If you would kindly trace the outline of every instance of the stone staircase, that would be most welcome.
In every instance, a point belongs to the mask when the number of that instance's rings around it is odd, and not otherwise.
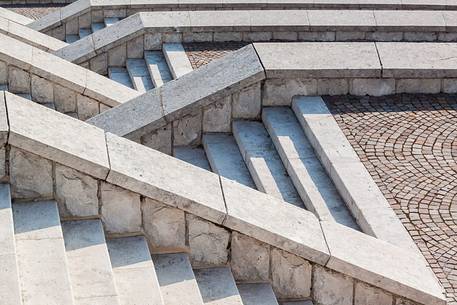
[[[182,45],[178,43],[168,43],[163,45],[162,51],[144,51],[144,58],[127,58],[125,67],[113,66],[108,66],[108,74],[109,78],[120,83],[143,93],[154,88],[160,87],[165,83],[179,77],[192,71],[192,67]]]
[[[65,41],[70,44],[83,38],[89,35],[106,27],[108,27],[119,21],[122,18],[116,17],[107,17],[103,19],[103,22],[95,22],[91,23],[90,27],[83,27],[78,29],[77,33],[70,33],[65,36]]]
[[[9,184],[0,184],[0,260],[2,268],[0,290],[8,298],[1,303],[7,305],[75,304],[86,305],[108,304],[131,305],[135,304],[148,305],[201,305],[206,304],[243,305],[279,305],[269,283],[236,283],[229,267],[225,266],[193,270],[187,253],[151,254],[145,236],[114,237],[106,238],[102,223],[100,219],[68,220],[60,219],[56,201],[20,202],[12,203]]]
[[[296,206],[304,208],[313,212],[321,219],[329,219],[355,229],[360,230],[357,224],[337,190],[333,182],[327,174],[314,144],[312,144],[314,132],[326,133],[324,129],[311,131],[305,120],[311,119],[304,113],[309,113],[308,105],[305,101],[295,100],[292,107],[267,107],[263,109],[261,121],[235,120],[232,124],[233,134],[223,133],[203,133],[202,147],[174,147],[174,156],[182,160],[205,169],[211,170],[220,175],[273,196]],[[336,147],[334,153],[338,153]]]

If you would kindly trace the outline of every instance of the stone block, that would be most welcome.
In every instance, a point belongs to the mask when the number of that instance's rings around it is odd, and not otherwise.
[[[162,34],[160,33],[146,33],[144,36],[144,50],[161,50],[162,46]]]
[[[127,48],[125,43],[121,45],[113,48],[108,51],[108,66],[124,66],[126,65],[127,55]]]
[[[265,282],[269,281],[270,265],[270,246],[255,239],[234,231],[232,232],[231,249],[231,266],[233,275],[237,281],[242,281]]]
[[[314,266],[313,285],[313,299],[317,304],[330,305],[353,305],[353,280],[350,278],[339,273],[334,272],[324,267],[317,265]]]
[[[403,298],[397,297],[395,301],[395,305],[418,305],[420,304]]]
[[[362,31],[336,31],[336,41],[361,41],[365,40],[365,35],[366,33]]]
[[[9,161],[10,182],[12,187],[12,197],[16,199],[32,199],[39,198],[41,199],[52,198],[53,194],[52,162],[38,156],[13,147],[11,147]]]
[[[443,79],[442,82],[442,92],[447,93],[457,93],[457,79]]]
[[[297,41],[298,39],[298,32],[273,32],[272,34],[272,38],[275,40],[288,41]]]
[[[213,37],[213,41],[218,42],[226,42],[241,41],[242,39],[242,33],[240,32],[214,32]]]
[[[13,66],[9,66],[8,77],[8,88],[10,92],[17,93],[30,93],[30,76],[29,72],[23,70]]]
[[[276,248],[271,249],[271,265],[272,285],[276,295],[280,298],[301,299],[310,297],[312,281],[312,265],[307,261],[297,256]]]
[[[298,35],[298,40],[301,41],[320,41],[324,42],[335,41],[336,36],[335,32],[329,31],[321,31],[317,32],[313,31],[308,31],[304,32],[299,32]]]
[[[163,33],[162,36],[162,42],[165,43],[181,43],[182,41],[182,33]]]
[[[67,21],[66,20],[65,27],[65,31],[66,35],[71,35],[78,34],[79,32],[79,25],[78,18],[74,18]]]
[[[397,41],[402,41],[403,39],[403,32],[391,32],[375,31],[373,32],[367,32],[365,38],[369,41],[386,41],[390,42]]]
[[[354,299],[354,305],[364,305],[368,304],[385,305],[393,305],[393,296],[380,289],[360,282],[355,282]]]
[[[94,23],[99,22],[103,22],[104,20],[103,9],[96,9],[92,8],[91,13],[92,22]]]
[[[99,112],[99,103],[95,100],[85,96],[78,94],[77,97],[77,108],[78,118],[83,121],[85,121],[90,118],[98,114]]]
[[[142,208],[143,226],[145,234],[153,248],[158,249],[186,249],[186,233],[185,212],[176,208],[164,204],[152,199],[146,197],[142,203]]]
[[[52,36],[57,39],[64,41],[65,39],[65,27],[62,25],[57,27],[52,30]]]
[[[404,41],[413,42],[433,42],[438,40],[438,33],[432,32],[404,32],[403,37]]]
[[[188,238],[189,246],[191,251],[190,257],[193,267],[202,267],[221,266],[227,264],[229,254],[228,250],[230,239],[230,232],[222,227],[214,224],[191,214],[188,214],[186,218],[187,224]]]
[[[55,195],[62,215],[67,216],[85,217],[98,215],[98,181],[91,177],[68,167],[56,164],[55,171]]]
[[[183,41],[184,43],[199,42],[209,42],[213,41],[213,33],[211,32],[184,32],[183,35]]]
[[[203,122],[202,124],[203,128],[203,132],[230,132],[231,128],[231,101],[232,97],[230,95],[220,100],[215,102],[208,106],[204,108],[203,113]]]
[[[92,21],[91,19],[91,15],[90,11],[86,13],[83,13],[85,14],[79,16],[78,19],[79,24],[79,28],[90,28],[91,26]]]
[[[441,90],[441,79],[396,79],[396,93],[430,93],[428,94],[439,93]]]
[[[260,116],[261,108],[261,84],[257,83],[241,90],[241,91],[233,94],[232,99],[232,114],[233,118],[240,119],[255,119]]]
[[[154,149],[169,155],[173,154],[172,153],[172,131],[171,124],[161,127],[154,131],[142,136],[141,143],[146,146]]]
[[[109,106],[101,103],[99,105],[100,114],[101,113],[105,111],[110,110],[112,107]]]
[[[348,94],[349,90],[349,86],[348,81],[347,79],[318,79],[317,82],[317,94],[320,95],[343,95]]]
[[[105,229],[110,233],[135,233],[141,231],[141,222],[142,222],[140,202],[140,195],[109,183],[102,182],[100,187],[101,201],[101,214]]]
[[[0,84],[7,84],[8,78],[8,67],[6,63],[2,61],[0,61]]]
[[[102,75],[107,75],[108,73],[108,57],[106,52],[103,53],[92,58],[89,62],[90,66],[90,70]]]
[[[32,99],[36,102],[44,104],[51,103],[55,102],[54,101],[54,95],[53,86],[52,82],[40,77],[33,74],[32,73],[31,82],[31,91]]]
[[[2,179],[3,180],[6,176],[7,175],[6,170],[6,149],[5,147],[1,147],[0,150],[0,179]]]
[[[365,95],[374,96],[380,96],[394,94],[395,92],[395,79],[354,79],[350,81],[351,84],[349,93],[353,95],[361,96]]]
[[[317,94],[317,80],[313,79],[266,79],[263,88],[262,106],[290,106],[294,96],[299,95],[312,96]]]
[[[441,33],[438,33],[438,41],[443,42],[453,42],[457,41],[457,33],[453,32],[449,33],[446,32],[446,33],[439,32]]]
[[[200,110],[195,114],[187,115],[180,119],[173,122],[173,136],[174,146],[193,146],[201,144],[202,120],[202,114]]]
[[[72,112],[76,112],[76,96],[77,96],[76,92],[72,90],[54,83],[54,100],[55,106],[57,111],[64,113]]]
[[[144,39],[143,34],[139,36],[132,39],[127,42],[127,58],[131,59],[132,58],[143,58],[144,56]]]
[[[272,40],[272,32],[243,32],[243,36],[242,40],[244,41],[251,42],[263,42]]]

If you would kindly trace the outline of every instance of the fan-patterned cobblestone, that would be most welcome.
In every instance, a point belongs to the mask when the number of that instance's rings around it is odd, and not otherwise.
[[[457,96],[429,95],[397,95],[386,97],[353,97],[349,96],[327,97],[326,101],[336,120],[364,164],[421,250],[445,289],[449,305],[457,305]]]
[[[36,20],[52,12],[57,10],[67,4],[56,4],[58,3],[50,4],[44,4],[33,3],[29,4],[6,5],[5,4],[5,8],[17,13]]]
[[[217,59],[245,46],[250,43],[244,42],[226,42],[216,43],[213,42],[209,43],[183,43],[184,48],[193,68],[196,69],[202,66],[207,64],[213,60]]]

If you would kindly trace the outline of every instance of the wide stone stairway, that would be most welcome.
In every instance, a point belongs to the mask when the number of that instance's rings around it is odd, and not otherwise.
[[[108,27],[119,21],[122,18],[116,17],[106,17],[100,22],[92,22],[89,27],[83,27],[79,28],[77,21],[74,25],[72,24],[68,25],[66,35],[64,40],[68,43],[72,43],[81,39],[106,27]]]

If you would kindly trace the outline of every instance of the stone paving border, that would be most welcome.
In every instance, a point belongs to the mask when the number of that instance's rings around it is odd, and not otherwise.
[[[100,129],[50,110],[6,92],[4,96],[5,102],[0,108],[0,134],[4,147],[3,152],[13,154],[9,159],[9,172],[14,198],[22,195],[17,191],[24,187],[35,188],[28,177],[25,185],[20,175],[26,163],[27,177],[36,175],[42,177],[47,170],[52,171],[51,160],[55,166],[63,166],[75,170],[79,177],[89,175],[98,179],[99,183],[112,183],[129,191],[171,206],[251,237],[272,246],[271,251],[283,250],[316,264],[314,277],[323,280],[328,277],[338,286],[344,282],[344,297],[352,301],[354,297],[353,278],[393,293],[397,303],[407,302],[404,298],[426,305],[445,305],[441,288],[421,257],[411,252],[337,224],[328,222],[319,222],[312,213],[283,203],[269,196],[166,155],[104,131]],[[318,301],[334,293],[332,285],[314,286],[312,297]],[[46,182],[43,177],[34,196],[49,196],[47,188],[42,188]],[[28,159],[25,164],[15,158],[18,154]],[[122,216],[110,219],[104,221],[121,221]],[[327,271],[322,265],[337,272]],[[362,291],[360,297],[369,292]],[[378,290],[382,295],[387,292]],[[196,179],[201,183],[195,184]]]

